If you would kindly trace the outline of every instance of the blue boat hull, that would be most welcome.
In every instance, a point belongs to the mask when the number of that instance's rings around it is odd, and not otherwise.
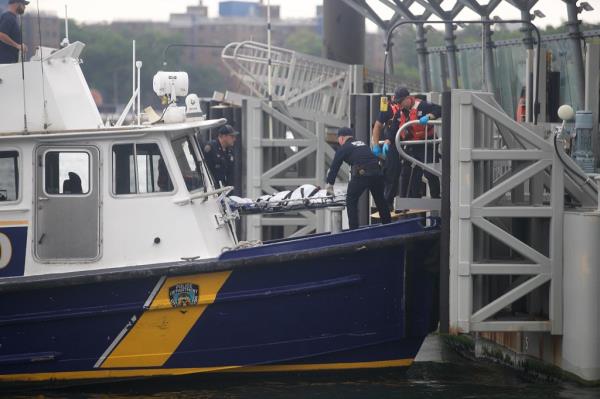
[[[437,324],[437,284],[439,231],[435,228],[423,228],[418,221],[406,221],[384,226],[375,226],[334,235],[317,235],[301,239],[281,241],[259,247],[228,252],[214,260],[134,267],[71,275],[15,278],[0,282],[0,381],[15,382],[91,380],[189,374],[208,372],[250,372],[305,371],[407,366],[411,364],[425,337]]]

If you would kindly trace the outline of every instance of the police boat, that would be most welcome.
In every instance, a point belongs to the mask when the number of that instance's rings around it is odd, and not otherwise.
[[[40,49],[28,63],[0,66],[0,382],[8,384],[99,382],[117,379],[209,373],[246,373],[361,369],[410,366],[426,335],[437,326],[436,293],[438,261],[439,225],[414,219],[346,231],[279,240],[248,248],[239,248],[229,203],[223,200],[228,188],[216,187],[204,162],[195,133],[226,124],[226,120],[203,120],[172,101],[155,123],[104,125],[79,65],[83,43],[76,42],[58,50]],[[164,74],[155,78],[155,91],[173,97],[186,94],[185,73]]]

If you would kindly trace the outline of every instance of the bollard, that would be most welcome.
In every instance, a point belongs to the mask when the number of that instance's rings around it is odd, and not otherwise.
[[[330,207],[329,209],[331,213],[331,232],[332,234],[339,233],[342,231],[342,213],[344,209],[344,207],[342,206],[338,206],[334,207]]]

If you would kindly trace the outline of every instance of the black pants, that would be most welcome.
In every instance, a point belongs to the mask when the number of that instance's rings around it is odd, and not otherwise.
[[[426,171],[417,166],[411,167],[410,163],[404,161],[402,172],[401,197],[414,198],[420,198],[425,194],[421,192],[421,179],[424,174],[428,181],[430,192],[432,198],[440,198],[440,183],[438,177]],[[425,144],[419,145],[406,146],[405,152],[409,155],[422,162],[425,162]],[[427,162],[430,163],[434,158],[433,147],[431,143],[427,147]],[[439,156],[436,152],[435,157],[435,162],[439,161]]]
[[[394,199],[398,193],[401,170],[401,162],[399,154],[395,146],[394,145],[390,145],[384,165],[384,175],[385,183],[384,194],[386,202],[391,210],[393,207]]]
[[[373,197],[381,219],[382,223],[386,224],[391,222],[390,211],[384,197],[384,180],[383,176],[352,176],[347,188],[346,204],[350,230],[351,229],[355,229],[359,227],[358,214],[358,204],[359,198],[364,191],[368,189]]]

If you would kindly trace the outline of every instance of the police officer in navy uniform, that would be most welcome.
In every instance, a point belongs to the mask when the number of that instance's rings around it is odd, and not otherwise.
[[[28,5],[30,1],[22,0],[9,0],[7,11],[0,16],[0,64],[4,64],[17,63],[19,51],[27,52],[28,50],[26,45],[22,43],[21,33],[17,19],[17,15],[21,15],[24,14],[26,5]]]
[[[390,211],[384,197],[384,180],[382,171],[380,167],[378,159],[372,152],[369,146],[363,142],[354,139],[353,129],[345,127],[338,130],[337,137],[338,144],[341,146],[337,151],[331,165],[327,178],[327,190],[330,195],[333,195],[333,187],[338,171],[344,161],[351,166],[351,179],[348,185],[346,199],[346,204],[350,230],[358,228],[358,202],[359,198],[364,191],[368,189],[372,195],[378,210],[382,223],[386,224],[391,222]]]
[[[218,136],[216,140],[212,140],[204,146],[204,154],[207,165],[213,177],[217,187],[233,186],[234,180],[234,168],[235,160],[233,150],[239,132],[235,131],[231,125],[227,124],[218,128]]]
[[[371,145],[373,153],[377,156],[383,156],[385,159],[383,172],[384,172],[385,185],[384,194],[389,207],[393,208],[394,199],[398,193],[400,175],[401,171],[401,159],[395,145],[395,135],[399,127],[397,119],[393,117],[399,112],[399,105],[397,99],[404,94],[402,90],[399,86],[395,91],[390,105],[386,109],[380,111],[378,118],[373,127]],[[383,146],[379,145],[379,140],[384,140]]]

